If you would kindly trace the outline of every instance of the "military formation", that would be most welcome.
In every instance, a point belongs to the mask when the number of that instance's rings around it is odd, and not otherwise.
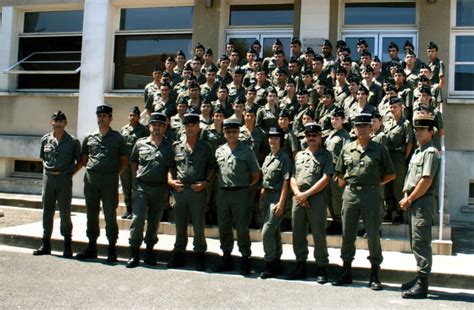
[[[213,51],[198,43],[189,61],[182,51],[165,59],[163,67],[156,65],[152,74],[153,80],[144,89],[144,110],[133,106],[129,113],[129,123],[118,132],[111,128],[113,109],[108,104],[98,106],[96,112],[98,129],[87,135],[82,144],[66,132],[67,118],[60,110],[51,117],[53,132],[42,137],[40,157],[44,160],[43,219],[44,232],[42,246],[33,253],[39,255],[49,254],[55,203],[59,205],[65,257],[72,257],[72,226],[70,218],[72,176],[85,166],[84,193],[86,201],[88,246],[75,257],[82,260],[97,258],[100,204],[104,214],[109,244],[107,262],[116,262],[118,188],[120,179],[126,210],[122,218],[131,220],[129,269],[140,265],[140,245],[146,243],[144,264],[157,265],[153,249],[158,240],[157,235],[160,221],[165,219],[176,224],[176,239],[168,268],[180,268],[186,266],[189,223],[194,229],[193,247],[196,271],[206,271],[206,225],[217,225],[223,255],[213,271],[233,271],[234,229],[241,257],[240,271],[243,276],[251,273],[251,254],[250,228],[261,229],[264,251],[265,268],[259,273],[262,279],[281,275],[282,231],[292,231],[296,267],[285,277],[290,280],[307,278],[308,232],[313,238],[317,283],[328,283],[327,267],[329,263],[326,236],[330,234],[342,235],[341,257],[344,265],[331,284],[336,286],[352,284],[351,266],[356,250],[355,243],[358,235],[367,237],[371,267],[368,286],[375,291],[383,289],[378,273],[383,259],[380,241],[382,221],[409,225],[412,248],[418,267],[416,278],[402,286],[402,298],[426,298],[431,267],[431,228],[436,207],[441,140],[444,132],[441,108],[445,79],[443,62],[437,57],[438,47],[431,41],[427,46],[427,65],[415,56],[413,45],[407,41],[403,47],[403,57],[395,43],[390,43],[387,50],[390,60],[384,63],[370,53],[367,41],[360,37],[354,55],[344,41],[338,41],[334,49],[330,40],[324,40],[318,53],[311,46],[304,49],[299,39],[293,38],[290,44],[291,55],[287,56],[279,39],[274,41],[271,56],[261,59],[261,42],[254,41],[244,56],[228,41],[225,53],[215,61]],[[361,220],[365,229],[358,229]]]

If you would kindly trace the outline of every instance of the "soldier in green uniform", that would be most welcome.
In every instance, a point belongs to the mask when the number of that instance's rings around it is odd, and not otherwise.
[[[306,269],[306,262],[308,254],[308,244],[307,240],[308,230],[308,224],[311,229],[314,243],[314,255],[316,263],[316,281],[321,284],[327,283],[327,275],[326,268],[329,263],[326,239],[326,218],[327,206],[325,194],[325,189],[329,182],[334,170],[331,154],[321,146],[322,140],[322,129],[320,125],[316,123],[309,123],[305,125],[305,135],[308,146],[305,150],[298,152],[295,159],[295,166],[290,182],[291,188],[294,194],[293,200],[292,217],[293,239],[293,249],[296,257],[297,263],[295,270],[287,276],[287,279],[293,280],[306,278],[307,274]]]
[[[148,125],[150,133],[148,137],[139,139],[133,148],[130,158],[132,165],[132,171],[136,173],[137,177],[137,186],[134,192],[133,209],[133,217],[130,232],[129,244],[130,244],[131,255],[126,265],[127,268],[133,268],[139,265],[140,257],[140,247],[144,239],[146,245],[146,249],[144,263],[152,266],[157,264],[156,259],[153,253],[153,247],[158,241],[157,234],[161,217],[166,206],[168,197],[167,172],[173,164],[172,159],[172,149],[171,144],[164,136],[166,128],[166,115],[156,112],[151,114]],[[145,220],[147,221],[147,227],[145,237],[143,235]]]
[[[429,64],[428,64],[432,72],[431,83],[434,84],[439,84],[439,88],[443,88],[445,84],[445,67],[444,62],[439,59],[438,56],[438,46],[433,42],[429,42],[428,46],[427,47],[427,55],[429,59]]]
[[[235,225],[237,232],[237,242],[242,256],[241,261],[241,275],[250,275],[250,267],[251,244],[249,232],[249,225],[251,217],[251,208],[249,192],[249,188],[258,182],[260,175],[259,165],[256,157],[251,147],[243,143],[239,142],[239,132],[240,122],[232,119],[228,119],[224,121],[224,133],[227,143],[216,150],[216,156],[218,167],[217,182],[218,186],[217,201],[219,236],[223,255],[221,263],[214,268],[215,271],[231,271],[233,267],[231,254],[234,242],[233,233],[233,225]]]
[[[174,217],[176,224],[176,240],[171,259],[168,264],[168,268],[179,268],[185,266],[185,253],[188,240],[187,227],[190,217],[193,225],[194,233],[193,243],[196,256],[196,270],[201,271],[205,271],[205,252],[207,248],[205,236],[205,221],[207,197],[206,196],[206,189],[211,180],[214,176],[216,168],[215,158],[210,145],[205,140],[198,139],[200,130],[199,121],[199,115],[191,111],[184,116],[185,137],[173,144],[174,166],[168,174],[168,183],[173,190],[173,196],[175,200],[174,213]]]
[[[156,92],[159,92],[159,88],[161,84],[161,80],[163,72],[163,71],[160,65],[155,65],[155,67],[153,73],[153,81],[147,84],[144,89],[144,100],[145,106],[147,103],[153,96]]]
[[[359,219],[362,217],[367,234],[369,249],[369,260],[371,264],[371,271],[369,281],[369,287],[374,290],[382,290],[382,285],[378,277],[378,272],[383,259],[379,233],[382,208],[381,201],[381,186],[395,179],[395,170],[388,151],[386,148],[370,139],[372,114],[360,113],[354,119],[356,140],[344,146],[336,165],[336,170],[340,188],[344,186],[342,213],[343,237],[341,251],[341,257],[344,263],[342,270],[332,284],[336,286],[352,284],[351,264],[355,254],[355,244]]]
[[[410,238],[412,250],[417,263],[417,277],[413,280],[402,285],[402,298],[426,298],[428,291],[428,278],[431,271],[432,261],[432,249],[431,245],[432,235],[431,228],[433,224],[433,215],[436,210],[435,194],[438,186],[438,181],[440,162],[441,159],[438,150],[434,147],[432,139],[435,122],[432,116],[424,114],[418,114],[416,111],[414,119],[415,136],[419,146],[414,153],[411,159],[403,188],[404,197],[400,202],[400,208],[409,213],[410,221]]]
[[[72,224],[71,220],[72,176],[82,167],[82,163],[80,155],[80,143],[76,138],[65,131],[67,123],[66,115],[62,111],[57,111],[51,118],[51,124],[53,131],[43,136],[41,140],[41,144],[40,157],[43,161],[44,168],[42,197],[43,215],[43,235],[42,244],[38,249],[33,252],[33,255],[47,255],[51,253],[51,245],[50,241],[52,233],[55,210],[57,202],[60,213],[60,230],[61,234],[64,238],[64,248],[63,257],[68,258],[72,258]]]
[[[262,279],[274,277],[281,273],[281,269],[280,258],[282,254],[282,245],[280,231],[279,227],[282,220],[289,189],[289,182],[292,165],[291,158],[280,149],[284,143],[284,132],[281,128],[271,127],[268,133],[268,141],[271,151],[267,156],[262,166],[262,188],[260,194],[260,198],[264,216],[264,224],[261,232],[265,257],[265,268],[260,275]]]
[[[124,138],[126,146],[126,152],[130,157],[133,147],[138,139],[148,136],[148,131],[146,127],[139,122],[140,116],[140,112],[139,108],[135,106],[130,110],[129,117],[129,123],[122,128],[120,132]],[[124,202],[126,206],[126,212],[122,215],[122,219],[132,219],[132,191],[134,191],[136,187],[136,176],[132,173],[130,160],[129,163],[120,175],[120,180],[124,197]]]
[[[119,174],[128,166],[128,156],[126,149],[125,141],[118,131],[113,130],[110,126],[112,119],[112,107],[108,105],[99,105],[96,112],[97,116],[98,129],[92,132],[86,136],[82,145],[82,161],[85,165],[87,170],[84,177],[84,194],[86,202],[87,214],[87,236],[89,239],[88,247],[82,252],[75,256],[79,259],[91,259],[97,257],[97,246],[96,241],[100,233],[99,222],[100,205],[101,201],[106,223],[106,234],[109,242],[107,262],[112,263],[117,261],[116,247],[115,247],[118,236],[118,228],[116,218],[116,209],[118,206],[118,184]]]

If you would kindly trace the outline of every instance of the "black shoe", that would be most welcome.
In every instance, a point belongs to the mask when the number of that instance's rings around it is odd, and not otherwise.
[[[383,289],[383,287],[378,277],[378,272],[380,268],[379,265],[377,265],[373,264],[371,268],[371,272],[370,274],[368,287],[373,290],[378,291]]]
[[[418,277],[416,283],[410,289],[402,291],[402,298],[407,299],[423,299],[427,298],[428,292],[428,279],[426,278]]]
[[[131,253],[130,257],[127,262],[126,264],[126,268],[134,268],[138,266],[140,261],[140,249],[137,247],[131,247],[130,249]]]
[[[147,246],[145,253],[144,262],[147,265],[152,266],[156,266],[157,264],[157,260],[154,253],[153,246]]]
[[[46,255],[50,255],[51,253],[51,248],[50,239],[43,239],[42,242],[42,244],[37,250],[33,251],[33,255],[37,256]]]
[[[349,262],[344,262],[343,269],[332,283],[333,286],[342,286],[352,284],[351,267],[351,263]]]
[[[341,222],[333,220],[327,228],[326,230],[326,234],[329,235],[342,235],[342,226]]]
[[[195,264],[195,269],[198,271],[204,271],[206,270],[205,259],[205,253],[196,253]]]
[[[316,282],[320,284],[324,284],[328,282],[327,272],[325,267],[320,267],[316,266]]]
[[[242,256],[241,261],[241,267],[240,274],[244,276],[247,276],[251,274],[251,270],[250,257],[246,256]]]
[[[73,256],[72,245],[72,241],[71,236],[66,236],[64,239],[64,244],[63,257],[66,258],[72,258]]]
[[[307,278],[306,263],[305,261],[298,261],[296,266],[294,270],[285,278],[288,280],[300,280],[305,279]]]
[[[224,253],[223,257],[222,255],[222,259],[215,267],[214,265],[213,271],[216,272],[223,272],[232,271],[233,269],[233,264],[232,257],[230,253]]]
[[[174,250],[171,258],[167,265],[168,268],[181,268],[185,266],[185,256],[183,252]]]
[[[414,279],[408,282],[402,284],[401,289],[403,290],[407,290],[413,287],[416,283],[418,279],[416,276]]]
[[[133,213],[127,210],[121,217],[123,219],[132,219],[133,215],[131,214]]]
[[[118,261],[117,258],[116,248],[115,244],[109,244],[108,251],[108,255],[106,261],[108,263],[116,263]]]
[[[96,259],[97,257],[97,248],[95,243],[89,243],[88,247],[84,250],[76,255],[76,259],[82,260],[91,259]]]

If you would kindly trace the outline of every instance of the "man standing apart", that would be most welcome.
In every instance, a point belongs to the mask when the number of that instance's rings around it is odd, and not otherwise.
[[[116,218],[116,209],[118,205],[118,183],[119,173],[125,169],[128,163],[128,155],[126,152],[125,142],[120,133],[114,130],[109,126],[112,121],[112,107],[108,105],[99,105],[96,110],[98,129],[92,132],[85,137],[82,147],[82,160],[87,169],[84,178],[84,194],[86,202],[87,216],[87,236],[89,239],[88,247],[82,252],[76,255],[76,258],[81,260],[97,258],[97,239],[100,233],[99,222],[100,204],[101,200],[106,224],[106,234],[109,244],[107,262],[112,263],[117,261],[116,247],[115,247],[118,236],[118,228]]]
[[[343,236],[341,251],[341,257],[344,263],[343,269],[332,284],[336,286],[352,284],[351,265],[355,255],[355,247],[359,218],[362,218],[367,233],[369,250],[369,260],[371,264],[371,270],[369,282],[369,287],[373,290],[382,290],[382,285],[378,278],[378,270],[383,259],[379,231],[381,223],[382,201],[382,193],[381,186],[395,179],[395,170],[388,151],[385,147],[371,140],[370,136],[372,114],[361,113],[355,116],[354,120],[356,140],[344,146],[336,165],[338,181],[340,187],[346,186],[344,190],[342,212]]]
[[[33,252],[33,255],[49,255],[51,252],[51,246],[50,241],[52,233],[55,210],[57,201],[60,213],[60,230],[61,234],[64,238],[64,248],[63,257],[68,258],[72,258],[72,224],[71,220],[72,176],[79,171],[82,166],[80,154],[80,142],[64,130],[67,124],[67,117],[63,112],[59,111],[51,116],[51,124],[53,132],[44,135],[41,141],[41,145],[40,156],[43,160],[44,169],[42,198],[43,212],[43,233],[42,246]]]
[[[428,288],[428,277],[431,271],[432,261],[432,252],[431,241],[432,239],[431,228],[433,224],[433,215],[436,209],[436,201],[434,195],[438,186],[438,179],[440,163],[441,158],[438,151],[434,146],[432,140],[435,122],[433,117],[429,115],[415,115],[413,126],[415,130],[415,136],[419,146],[416,150],[411,158],[403,189],[404,197],[400,202],[400,208],[405,211],[409,212],[410,224],[410,238],[412,250],[417,263],[417,277],[413,280],[402,285],[402,297],[407,298],[416,299],[427,298]]]

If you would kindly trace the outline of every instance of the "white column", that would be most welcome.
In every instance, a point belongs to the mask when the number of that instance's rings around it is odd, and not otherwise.
[[[329,38],[330,14],[330,0],[301,0],[301,15],[300,34],[302,42],[305,47],[312,47],[316,52],[320,51],[321,40]]]
[[[97,127],[95,116],[96,106],[104,104],[104,92],[107,86],[107,81],[110,56],[111,52],[110,48],[110,42],[113,35],[110,25],[111,16],[112,14],[110,0],[85,0],[84,5],[84,15],[81,66],[81,72],[78,107],[77,136],[82,140],[86,134]]]
[[[8,6],[2,8],[2,22],[0,36],[0,86],[0,91],[4,91],[13,90],[16,86],[16,75],[6,74],[1,72],[17,62],[18,48],[18,35],[20,31],[18,28],[18,13],[13,6]]]

